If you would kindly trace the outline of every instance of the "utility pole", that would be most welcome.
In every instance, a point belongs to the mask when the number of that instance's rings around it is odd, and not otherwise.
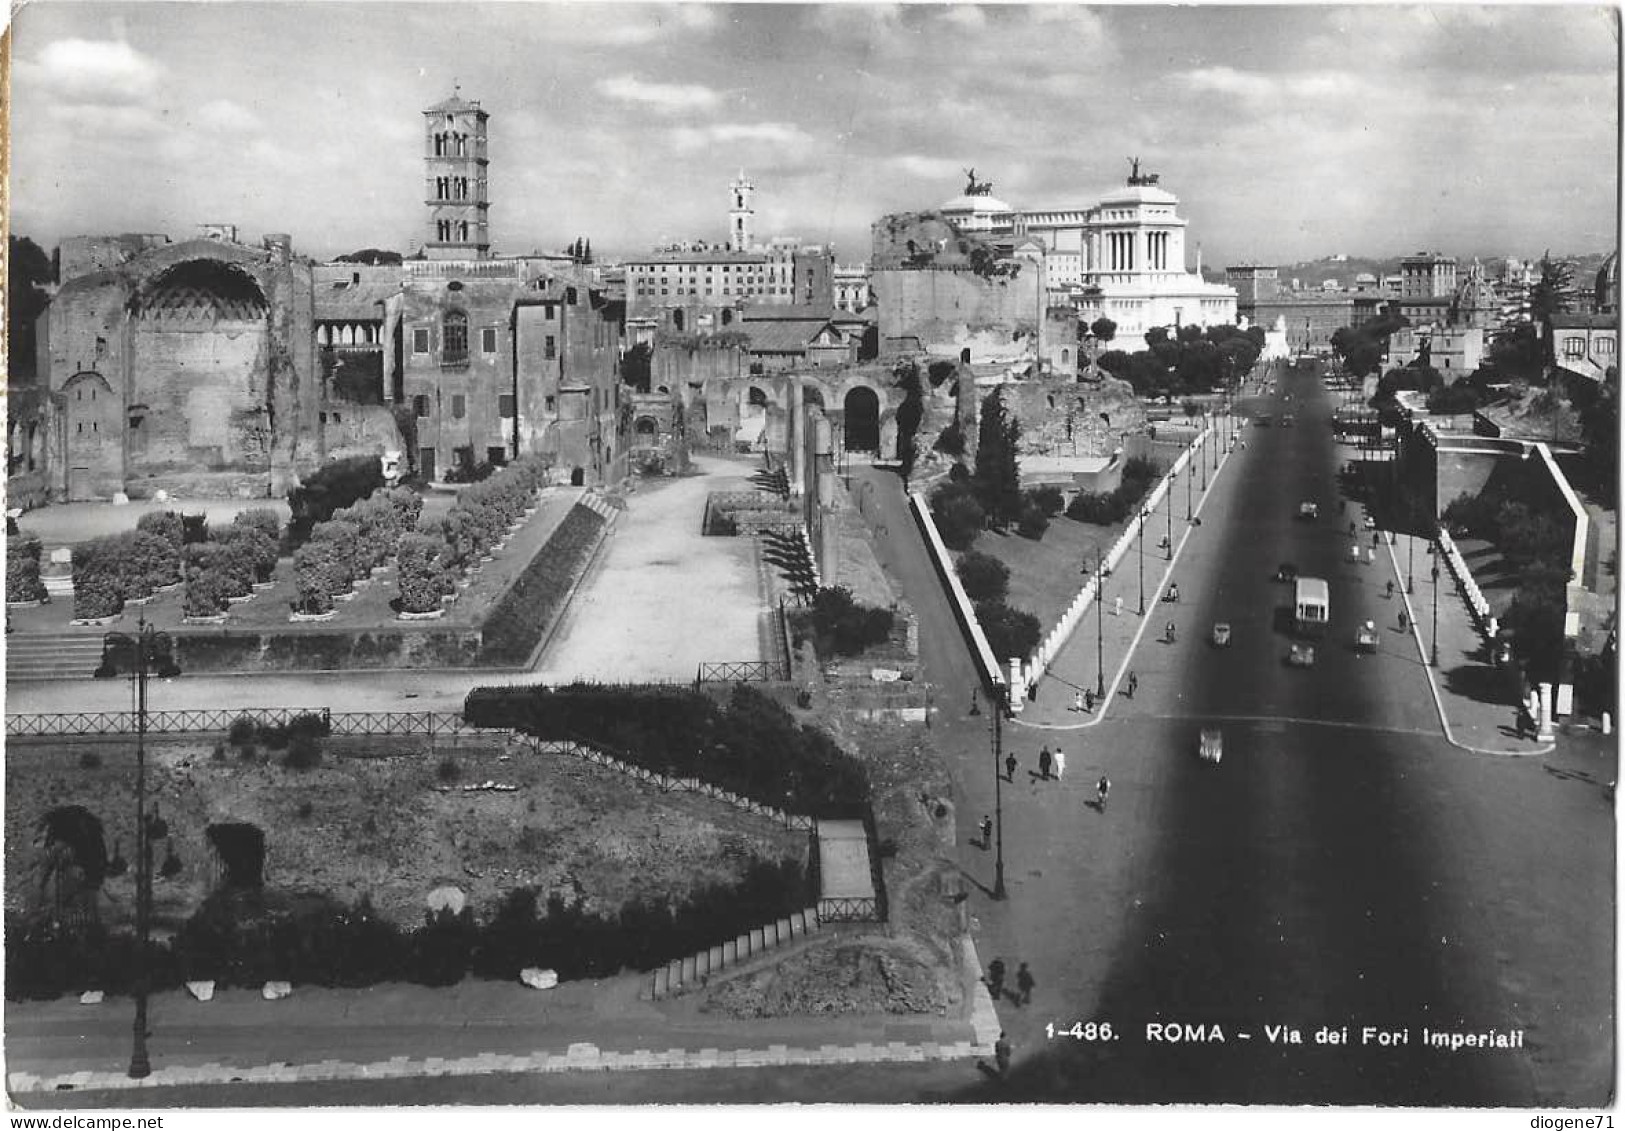
[[[1137,525],[1138,531],[1137,543],[1138,555],[1139,604],[1139,615],[1143,617],[1145,613],[1144,566],[1144,527],[1150,513],[1142,505],[1139,512]]]

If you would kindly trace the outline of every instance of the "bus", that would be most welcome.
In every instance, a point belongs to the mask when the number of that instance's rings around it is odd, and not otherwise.
[[[1312,577],[1298,577],[1295,587],[1294,627],[1300,635],[1318,636],[1325,632],[1329,622],[1329,588],[1326,580]]]

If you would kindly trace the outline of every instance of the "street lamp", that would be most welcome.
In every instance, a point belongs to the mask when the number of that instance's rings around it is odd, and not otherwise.
[[[1139,513],[1137,545],[1138,549],[1139,611],[1139,615],[1143,617],[1145,613],[1144,569],[1144,555],[1143,548],[1145,523],[1149,516],[1149,512],[1142,506]]]
[[[136,936],[134,983],[136,1010],[133,1025],[133,1045],[128,1076],[139,1080],[152,1072],[147,1046],[148,983],[146,953],[148,945],[152,877],[151,844],[154,835],[165,835],[158,818],[149,823],[145,807],[145,737],[147,725],[147,688],[150,673],[167,679],[181,673],[172,656],[173,643],[171,637],[146,623],[142,617],[136,636],[117,632],[105,634],[102,660],[95,674],[100,677],[115,675],[120,668],[129,668],[136,687],[137,740],[136,817]]]
[[[1431,574],[1433,583],[1432,610],[1431,655],[1430,666],[1438,668],[1437,628],[1438,620],[1438,586],[1440,571],[1436,559],[1431,568]]]
[[[1171,490],[1165,492],[1164,504],[1167,523],[1167,529],[1165,541],[1165,560],[1171,561],[1172,553],[1172,501]]]
[[[1195,469],[1194,462],[1188,460],[1186,481],[1187,485],[1187,522],[1189,522],[1193,516],[1192,499],[1192,490],[1195,473]]]
[[[994,704],[992,726],[992,748],[995,783],[995,819],[996,841],[995,878],[993,893],[994,900],[1004,900],[1007,894],[1004,879],[1004,864],[1002,846],[1002,780],[1000,768],[1002,757],[1002,718],[1008,705],[1009,687],[1006,683],[994,682],[994,692],[998,697],[998,702]]]
[[[1095,550],[1096,563],[1094,569],[1096,583],[1095,602],[1097,610],[1097,682],[1096,695],[1100,700],[1104,701],[1103,652],[1103,606],[1104,602],[1103,585],[1103,560],[1098,546]]]

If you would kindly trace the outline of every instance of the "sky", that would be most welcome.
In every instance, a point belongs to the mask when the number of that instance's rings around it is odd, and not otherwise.
[[[98,2],[31,0],[12,15],[12,230],[50,249],[62,236],[137,231],[188,237],[199,223],[235,223],[246,240],[288,231],[298,251],[323,259],[367,246],[406,251],[425,236],[423,109],[459,91],[488,111],[492,245],[499,254],[558,250],[584,235],[602,260],[678,239],[726,240],[729,182],[743,169],[756,186],[756,232],[832,244],[843,264],[868,258],[869,226],[885,213],[934,207],[963,191],[968,167],[1016,208],[1084,207],[1124,181],[1134,156],[1181,200],[1191,261],[1286,263],[1337,254],[1579,254],[1616,248],[1619,222],[1619,30],[1615,8],[1590,6],[1219,6],[648,4],[533,2]]]

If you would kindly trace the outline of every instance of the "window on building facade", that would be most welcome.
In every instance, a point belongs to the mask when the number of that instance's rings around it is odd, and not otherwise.
[[[1584,338],[1577,336],[1569,336],[1564,339],[1564,357],[1579,358],[1585,356],[1585,343]]]
[[[549,395],[544,398],[544,407],[546,412],[551,413],[556,412],[556,396]]]
[[[500,466],[505,465],[507,456],[506,448],[499,446],[488,446],[486,450],[486,462],[495,466]]]
[[[486,354],[495,354],[498,349],[498,330],[495,326],[482,328],[481,343],[482,352]]]
[[[421,394],[413,396],[413,403],[414,413],[416,417],[421,419],[430,417],[430,409],[429,396]]]
[[[515,416],[516,401],[514,394],[501,394],[498,399],[499,403],[499,417],[511,419]]]
[[[556,320],[556,308],[552,303],[544,304],[544,318],[549,321]]]
[[[1594,348],[1596,353],[1603,355],[1611,354],[1615,352],[1615,342],[1609,338],[1603,337],[1596,340],[1594,344]]]
[[[450,310],[444,316],[442,324],[442,360],[446,362],[466,361],[468,354],[468,329],[467,314],[458,310]]]
[[[462,394],[454,394],[452,397],[452,415],[454,419],[459,420],[463,419],[466,414],[466,396]]]
[[[547,335],[544,339],[544,359],[555,359],[557,355],[556,342],[555,336],[551,335]]]
[[[412,332],[412,349],[414,354],[426,354],[430,352],[430,330],[426,328],[414,328]]]

